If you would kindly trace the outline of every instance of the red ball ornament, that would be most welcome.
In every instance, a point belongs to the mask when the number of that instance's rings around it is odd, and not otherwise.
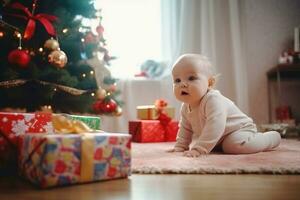
[[[111,100],[103,105],[102,104],[102,109],[103,111],[108,113],[113,112],[115,111],[117,107],[117,103],[113,100],[111,98]]]
[[[92,106],[93,110],[97,113],[111,113],[115,111],[116,111],[117,107],[118,107],[116,102],[112,99],[107,102],[103,101],[99,100],[101,101],[96,101]]]
[[[116,85],[117,84],[111,84],[109,87],[109,91],[111,92],[115,92],[117,88]]]
[[[29,61],[30,63],[31,58],[27,51],[25,50],[20,49],[16,49],[12,51],[11,51],[8,56],[8,62],[11,64],[16,65],[22,68],[24,68],[28,67]]]
[[[85,36],[84,38],[84,42],[85,44],[96,43],[97,41],[95,36],[92,32],[88,32]]]
[[[92,106],[93,110],[97,113],[101,113],[101,109],[102,101],[96,101]]]
[[[104,31],[104,29],[102,25],[100,25],[96,27],[96,32],[97,32],[99,36],[103,36],[102,35]]]

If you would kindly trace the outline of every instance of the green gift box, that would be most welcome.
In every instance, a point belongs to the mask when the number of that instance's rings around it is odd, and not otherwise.
[[[73,115],[66,114],[66,116],[64,113],[64,116],[70,119],[82,121],[83,122],[87,125],[92,129],[96,130],[100,130],[101,124],[101,119],[100,117],[92,116]]]

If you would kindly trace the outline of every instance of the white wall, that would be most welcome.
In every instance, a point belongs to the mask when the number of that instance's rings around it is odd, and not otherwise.
[[[246,49],[246,61],[248,78],[249,84],[248,82],[250,116],[258,123],[264,123],[268,122],[267,81],[266,72],[271,68],[277,64],[278,57],[281,52],[289,47],[293,47],[293,28],[300,25],[300,0],[243,0],[241,3],[242,23],[244,34],[244,38]]]
[[[292,46],[293,32],[294,27],[300,26],[300,0],[240,0],[241,6],[240,13],[241,11],[242,34],[245,47],[247,72],[248,76],[249,114],[257,124],[268,122],[268,109],[266,72],[271,68],[277,64],[279,54],[290,46]],[[180,103],[174,99],[172,93],[171,80],[166,81],[170,84],[161,83],[157,81],[151,82],[141,82],[136,81],[130,82],[120,82],[118,86],[121,90],[121,97],[127,104],[131,103],[131,106],[125,105],[123,108],[124,114],[120,117],[116,118],[108,117],[103,117],[103,125],[101,129],[112,132],[128,132],[127,128],[128,120],[132,120],[136,119],[136,113],[135,106],[140,105],[153,104],[154,100],[158,98],[165,98],[172,106],[176,107],[176,119],[179,118]],[[235,101],[236,96],[231,88],[235,84],[230,70],[222,71],[222,67],[218,72],[222,74],[217,88],[221,90],[228,97]],[[217,40],[219,51],[227,51],[227,47],[230,45],[230,41],[226,41],[222,40],[222,34],[229,32],[229,30],[219,32],[221,37]],[[230,66],[233,64],[228,61],[228,63],[220,63],[219,66]],[[217,23],[227,23],[224,18]],[[158,90],[160,84],[164,85],[166,88],[162,88]],[[292,88],[293,92],[297,91],[294,86]],[[143,89],[150,83],[147,90]],[[227,10],[223,7],[218,9],[222,9]],[[229,59],[220,59],[224,61]],[[293,97],[286,98],[293,98],[294,102],[296,103]]]

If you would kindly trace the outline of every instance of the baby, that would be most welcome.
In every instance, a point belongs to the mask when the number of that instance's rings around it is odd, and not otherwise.
[[[174,64],[172,72],[174,84],[173,85],[173,91],[176,98],[183,103],[181,109],[181,117],[175,147],[167,151],[172,152],[183,152],[183,155],[189,157],[197,157],[203,154],[208,154],[216,147],[221,147],[223,152],[233,154],[248,154],[271,150],[279,146],[281,138],[279,133],[275,131],[271,131],[263,133],[257,131],[256,126],[251,118],[247,116],[230,100],[222,95],[219,91],[212,88],[215,82],[215,78],[212,71],[212,67],[208,59],[203,56],[195,54],[184,54]],[[191,146],[193,137],[195,140]]]

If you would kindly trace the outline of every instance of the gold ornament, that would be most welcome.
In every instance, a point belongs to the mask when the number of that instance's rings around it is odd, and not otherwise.
[[[121,107],[118,106],[115,112],[116,117],[117,116],[121,116],[123,112]]]
[[[96,95],[97,99],[102,100],[105,98],[106,94],[106,90],[102,89],[98,89],[100,90],[97,90]]]
[[[59,50],[55,50],[53,51],[48,55],[48,59],[49,63],[50,63],[57,67],[62,68],[66,65],[67,61],[67,57],[65,53],[63,51]]]
[[[44,44],[44,48],[50,51],[59,50],[59,45],[58,41],[52,38],[47,40],[46,41]]]

